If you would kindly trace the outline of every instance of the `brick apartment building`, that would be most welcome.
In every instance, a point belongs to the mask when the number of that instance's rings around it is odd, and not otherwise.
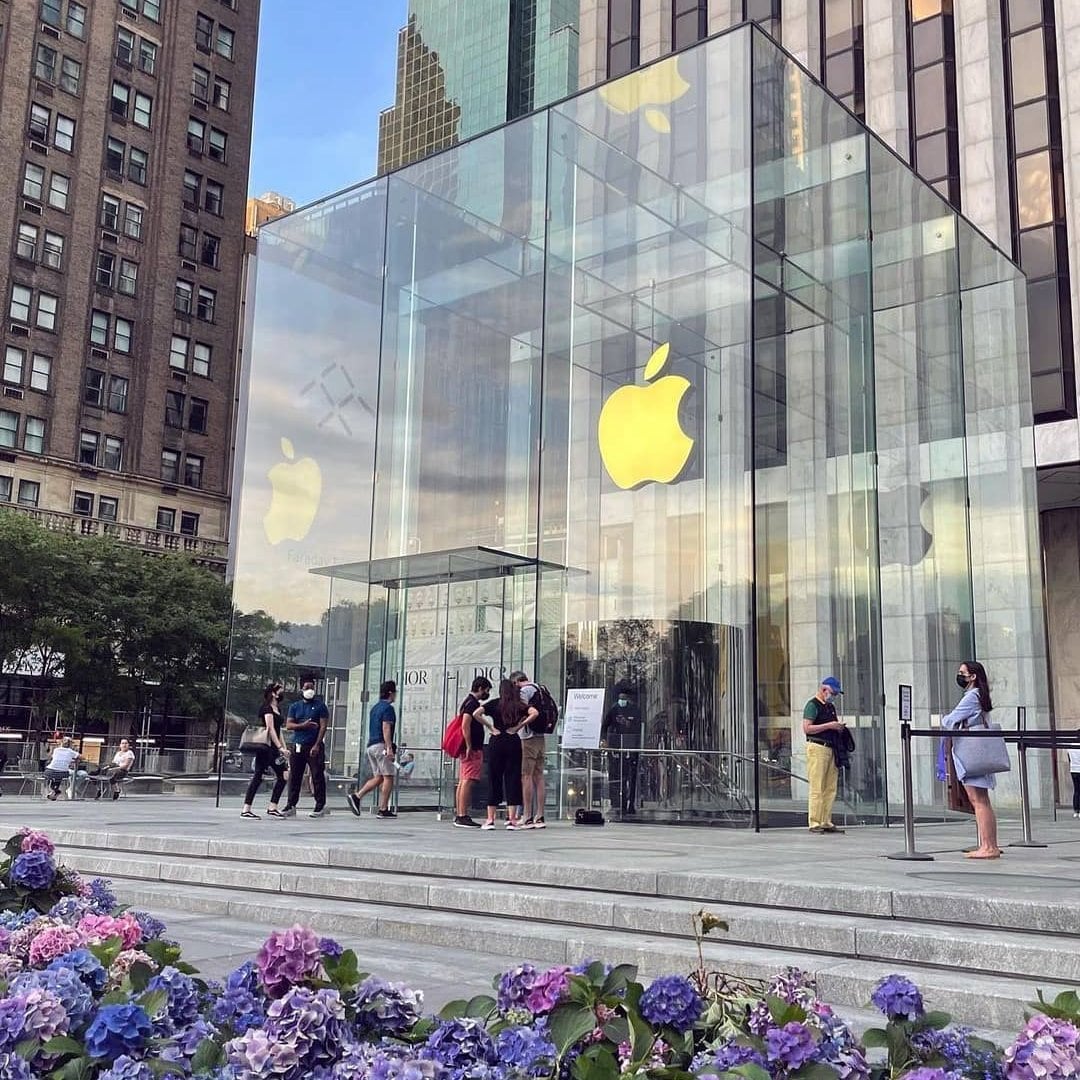
[[[0,289],[4,304],[0,401],[0,502],[36,516],[44,525],[90,534],[107,533],[154,551],[182,551],[221,570],[225,566],[241,274],[260,0],[0,0],[0,190],[6,191],[0,222]]]

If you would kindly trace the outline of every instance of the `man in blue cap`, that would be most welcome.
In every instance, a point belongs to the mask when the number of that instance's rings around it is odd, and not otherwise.
[[[818,692],[806,704],[803,715],[803,730],[807,740],[807,773],[809,785],[808,810],[809,832],[814,833],[840,833],[844,831],[833,824],[831,817],[838,786],[838,772],[833,747],[838,733],[844,730],[845,724],[838,717],[831,698],[843,694],[840,682],[833,675],[822,679]]]

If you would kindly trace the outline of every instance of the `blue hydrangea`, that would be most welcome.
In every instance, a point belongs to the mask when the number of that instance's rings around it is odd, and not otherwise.
[[[890,1020],[916,1020],[924,1015],[924,1004],[919,990],[911,980],[899,974],[892,974],[880,982],[871,997],[872,1003]]]
[[[99,1074],[98,1080],[156,1080],[154,1073],[148,1065],[127,1055],[123,1055],[116,1059],[111,1068]]]
[[[335,939],[328,937],[324,937],[319,940],[319,948],[323,955],[333,959],[340,957],[344,953],[344,948]]]
[[[699,1018],[704,1006],[702,1000],[688,979],[674,974],[656,979],[642,994],[639,1004],[640,1015],[649,1023],[660,1026],[668,1026],[681,1033],[689,1030]]]
[[[40,914],[34,910],[21,911],[23,912],[5,911],[0,912],[0,927],[13,932],[23,928],[35,920]]]
[[[971,1044],[972,1030],[958,1025],[942,1029],[928,1029],[915,1033],[911,1040],[912,1047],[923,1062],[932,1059],[943,1059],[946,1068],[954,1070],[966,1076],[977,1077],[981,1080],[1003,1080],[1005,1073],[1004,1065],[991,1049],[981,1049]]]
[[[97,992],[103,989],[107,980],[108,973],[98,959],[88,949],[80,948],[59,957],[50,963],[46,970],[69,969],[75,971],[91,990]]]
[[[497,1036],[496,1049],[498,1061],[503,1065],[519,1070],[523,1076],[548,1076],[557,1056],[556,1048],[547,1037],[546,1018],[535,1027],[526,1026],[506,1028]]]
[[[701,1076],[703,1080],[745,1064],[753,1064],[766,1069],[768,1066],[765,1057],[756,1049],[733,1041],[729,1041],[716,1048],[699,1054],[691,1063],[691,1071]]]
[[[168,966],[150,979],[147,986],[147,990],[164,990],[167,994],[167,1001],[161,1018],[155,1017],[156,1026],[161,1030],[166,1032],[185,1027],[195,1021],[199,1015],[199,991],[192,979],[174,967]]]
[[[26,998],[9,992],[9,994],[0,1000],[0,1050],[13,1049],[22,1038],[26,1019]]]
[[[480,1021],[469,1018],[455,1018],[442,1021],[430,1035],[423,1047],[424,1055],[442,1064],[448,1071],[449,1080],[460,1080],[464,1077],[474,1075],[469,1070],[478,1065],[498,1065],[498,1053],[493,1040]]]
[[[130,912],[135,918],[141,928],[143,941],[147,941],[160,939],[166,933],[166,924],[154,916],[146,912],[134,910]]]
[[[34,1080],[34,1074],[28,1061],[13,1052],[0,1052],[0,1080]]]
[[[225,989],[211,1002],[209,1016],[211,1021],[219,1027],[228,1028],[239,1036],[251,1028],[260,1026],[265,1018],[260,998],[243,986]]]
[[[173,1032],[170,1043],[161,1050],[162,1059],[180,1065],[186,1073],[191,1059],[205,1040],[214,1037],[218,1034],[215,1028],[200,1017],[187,1027]]]
[[[257,970],[252,961],[246,961],[227,976],[225,982],[226,989],[242,988],[257,994],[260,988],[260,982]]]
[[[45,970],[24,972],[16,976],[10,984],[10,992],[19,995],[25,995],[35,988],[51,992],[60,1002],[68,1016],[70,1027],[78,1027],[87,1019],[94,1009],[94,1002],[90,989],[74,969],[51,966]]]
[[[133,1004],[115,1004],[103,1006],[96,1013],[85,1034],[86,1047],[91,1057],[110,1059],[138,1050],[154,1032],[150,1019],[142,1008]]]
[[[111,914],[118,905],[117,898],[111,887],[111,881],[98,877],[91,880],[89,884],[89,898],[97,914]]]
[[[78,896],[66,896],[59,900],[50,910],[48,914],[52,917],[67,925],[75,925],[86,914],[92,911],[92,903],[85,898]]]
[[[813,1059],[817,1050],[817,1044],[813,1034],[804,1023],[793,1021],[781,1027],[773,1027],[766,1033],[765,1040],[768,1061],[779,1065],[789,1071],[794,1071]]]
[[[356,1011],[356,1025],[361,1034],[392,1035],[401,1034],[411,1029],[421,1016],[424,995],[399,983],[390,983],[375,977],[369,977],[356,988],[351,1002]]]
[[[9,873],[12,883],[32,890],[45,890],[51,885],[56,874],[56,864],[50,855],[42,851],[29,851],[17,855],[13,861]]]

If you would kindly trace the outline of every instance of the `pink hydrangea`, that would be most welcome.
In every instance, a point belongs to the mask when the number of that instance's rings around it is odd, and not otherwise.
[[[323,977],[319,937],[310,929],[297,924],[287,930],[273,931],[256,956],[255,965],[268,995],[275,998],[283,996],[291,986],[297,985],[309,976]]]
[[[34,937],[29,946],[29,961],[32,966],[43,966],[55,959],[85,944],[85,935],[78,928],[67,926],[57,926],[44,929]]]
[[[0,979],[8,979],[23,970],[24,966],[20,959],[10,954],[0,954]]]
[[[59,920],[46,916],[40,916],[25,926],[13,932],[8,943],[8,952],[23,961],[27,960],[31,944],[35,937],[46,929],[63,925]]]
[[[117,955],[117,956],[109,967],[106,989],[116,989],[120,987],[132,967],[137,963],[144,965],[152,971],[157,971],[159,966],[151,957],[141,950],[133,949],[126,949]]]
[[[55,846],[49,837],[44,833],[27,827],[21,833],[21,852],[41,851],[52,856],[55,851]]]
[[[569,966],[562,965],[554,967],[536,976],[526,998],[526,1006],[535,1015],[549,1012],[558,1002],[569,987]]]
[[[77,928],[84,933],[88,941],[99,942],[115,936],[120,938],[125,950],[132,949],[142,941],[142,930],[136,918],[129,911],[117,916],[88,914],[81,917]]]

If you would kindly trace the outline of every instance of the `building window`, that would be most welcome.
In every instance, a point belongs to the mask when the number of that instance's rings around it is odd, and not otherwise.
[[[173,335],[171,339],[169,364],[171,368],[182,371],[186,371],[189,343],[189,339],[185,337],[177,335]]]
[[[193,117],[189,119],[187,131],[187,146],[190,151],[197,154],[201,154],[204,150],[206,125],[201,121]]]
[[[196,48],[204,52],[210,53],[213,39],[214,20],[199,12],[196,16],[195,41]]]
[[[821,6],[822,78],[829,90],[859,117],[865,116],[863,16],[863,0],[830,0]]]
[[[229,104],[231,92],[231,86],[230,82],[219,76],[214,76],[213,85],[213,105],[226,113],[229,109]]]
[[[0,410],[0,447],[11,448],[16,447],[19,419],[18,414],[7,410]]]
[[[192,373],[205,377],[209,377],[212,351],[212,347],[208,344],[197,342],[193,346]]]
[[[123,230],[125,235],[134,240],[141,240],[143,222],[144,208],[136,204],[129,202],[125,204]]]
[[[48,141],[51,124],[51,110],[36,103],[31,103],[30,116],[28,126],[28,133],[31,140],[43,143]]]
[[[221,130],[211,127],[209,130],[209,136],[207,152],[210,159],[223,163],[227,160],[227,134]]]
[[[209,101],[210,95],[210,83],[211,75],[210,71],[200,66],[194,65],[192,75],[192,97],[203,102]]]
[[[100,434],[94,431],[82,430],[80,436],[78,458],[80,464],[94,466],[98,465],[98,456],[100,441]]]
[[[708,23],[707,0],[673,0],[672,11],[672,39],[673,49],[678,50],[701,40],[708,35]]]
[[[129,354],[132,348],[133,330],[134,325],[132,321],[118,316],[115,321],[114,342],[114,348],[118,353]]]
[[[203,265],[213,268],[218,268],[219,264],[220,250],[220,238],[208,233],[203,233],[200,257],[200,260]]]
[[[188,454],[185,456],[184,471],[184,484],[191,487],[198,488],[202,488],[203,470],[204,460],[202,456]]]
[[[64,245],[64,239],[62,235],[46,230],[44,236],[41,262],[47,267],[58,270],[62,269]]]
[[[198,288],[198,297],[196,314],[199,319],[211,323],[215,322],[216,291],[205,287]]]
[[[91,319],[90,338],[91,344],[107,348],[110,319],[109,313],[92,308]]]
[[[113,81],[112,85],[110,103],[110,111],[114,118],[127,120],[130,99],[130,87],[120,81]]]
[[[58,28],[62,26],[62,0],[41,0],[40,9],[40,17],[41,21],[51,26]]]
[[[183,511],[180,515],[180,526],[179,530],[182,535],[193,537],[198,537],[199,514],[191,512]]]
[[[202,399],[192,398],[189,403],[188,418],[188,430],[195,433],[205,434],[208,427],[208,402]]]
[[[43,292],[39,292],[37,306],[35,324],[39,329],[55,333],[59,301],[59,297]]]
[[[139,38],[138,66],[140,70],[149,75],[154,75],[156,67],[157,48],[156,44],[143,38]]]
[[[171,450],[163,449],[161,453],[161,479],[166,482],[171,483],[178,483],[180,470],[180,456],[179,452]]]
[[[88,517],[93,516],[95,497],[92,493],[75,491],[73,497],[72,512],[76,515]]]
[[[35,78],[52,83],[56,82],[56,74],[58,55],[56,50],[44,44],[38,44],[36,48],[34,70]]]
[[[78,95],[81,76],[81,64],[72,58],[64,56],[61,62],[60,87],[64,91],[74,95]]]
[[[197,258],[198,238],[198,231],[194,227],[182,224],[180,227],[178,248],[178,252],[181,257],[194,262]]]
[[[137,41],[136,35],[122,27],[118,27],[114,58],[122,66],[131,67],[133,64]]]
[[[100,223],[103,228],[114,231],[118,230],[121,201],[113,196],[103,192],[100,216]]]
[[[106,436],[103,441],[102,468],[118,471],[122,468],[123,440],[116,437]]]
[[[156,22],[160,22],[160,13],[161,5],[160,0],[120,0],[122,6],[136,13],[140,11],[148,18]]]
[[[157,511],[156,530],[164,532],[174,532],[175,526],[176,510],[169,508],[159,507]]]
[[[50,384],[52,359],[46,355],[38,353],[33,353],[31,359],[30,388],[42,392],[48,392]]]
[[[18,225],[16,243],[16,256],[25,260],[32,261],[36,259],[38,235],[38,228],[27,223],[21,222]]]
[[[183,394],[176,391],[166,391],[165,410],[165,425],[169,427],[182,428],[184,414],[185,398]]]
[[[97,253],[95,276],[96,285],[103,289],[112,289],[114,281],[116,257],[112,253],[101,251]]]
[[[232,60],[234,56],[235,34],[233,30],[219,24],[215,41],[215,50],[217,54],[227,59]]]
[[[214,181],[208,179],[205,186],[204,201],[204,210],[217,216],[222,216],[223,212],[223,185]]]
[[[22,506],[33,507],[38,507],[40,492],[40,483],[23,479],[19,481],[18,496],[18,504]]]
[[[26,354],[21,350],[12,346],[6,346],[3,370],[3,382],[21,387]]]
[[[98,518],[103,521],[116,522],[118,514],[118,499],[114,497],[100,496],[98,500]]]
[[[193,306],[194,286],[189,282],[177,279],[174,290],[174,310],[179,313],[190,315],[193,310]]]
[[[106,170],[112,175],[118,178],[122,178],[124,170],[124,162],[126,154],[126,145],[114,137],[108,137],[106,141],[106,156],[105,160]]]
[[[69,177],[53,172],[50,178],[50,183],[48,200],[49,206],[63,211],[67,210],[69,190]]]
[[[26,324],[30,323],[30,313],[32,301],[32,290],[28,287],[13,283],[11,291],[11,297],[9,305],[9,316],[14,321]]]
[[[84,5],[73,0],[69,0],[66,27],[68,33],[79,39],[83,39],[85,32],[85,25],[87,10]]]
[[[781,23],[780,0],[743,0],[743,16],[744,20],[756,22],[769,32],[775,39],[780,40],[781,34]]]
[[[955,39],[951,0],[909,0],[907,21],[910,68],[911,159],[917,172],[954,206],[960,207],[960,178],[957,109],[955,86]]]
[[[1026,274],[1033,409],[1037,419],[1050,420],[1076,416],[1073,328],[1062,144],[1057,37],[1053,4],[1002,0],[1006,72],[1006,98],[1014,254]]]
[[[183,206],[196,211],[199,206],[201,179],[200,175],[190,170],[185,170],[183,181]]]
[[[148,161],[148,152],[132,147],[129,152],[128,163],[128,178],[137,184],[143,186],[147,185]]]
[[[37,417],[27,417],[25,421],[23,444],[23,449],[29,453],[42,454],[44,450],[45,430],[45,420]]]
[[[76,120],[57,113],[55,124],[53,144],[58,150],[67,153],[72,153],[74,146]]]
[[[44,188],[44,183],[46,172],[45,168],[28,161],[25,165],[22,191],[24,197],[37,201],[41,201]]]
[[[84,403],[94,406],[104,407],[105,401],[105,373],[92,368],[87,368],[85,376],[84,389]],[[80,462],[83,462],[83,454],[80,450]],[[96,441],[95,443],[94,454],[96,458]]]
[[[151,128],[153,101],[149,95],[136,91],[134,97],[132,115],[132,122],[137,126],[147,129]]]
[[[607,54],[608,77],[616,77],[637,68],[640,62],[640,0],[612,0],[609,4]]]
[[[136,296],[138,264],[128,259],[120,259],[119,272],[117,283],[117,288],[120,293],[129,296]]]
[[[0,476],[0,502],[11,502],[12,490],[13,478],[10,476]]]
[[[107,401],[107,407],[109,411],[122,414],[127,412],[129,380],[125,377],[113,375],[109,379],[109,385]]]

